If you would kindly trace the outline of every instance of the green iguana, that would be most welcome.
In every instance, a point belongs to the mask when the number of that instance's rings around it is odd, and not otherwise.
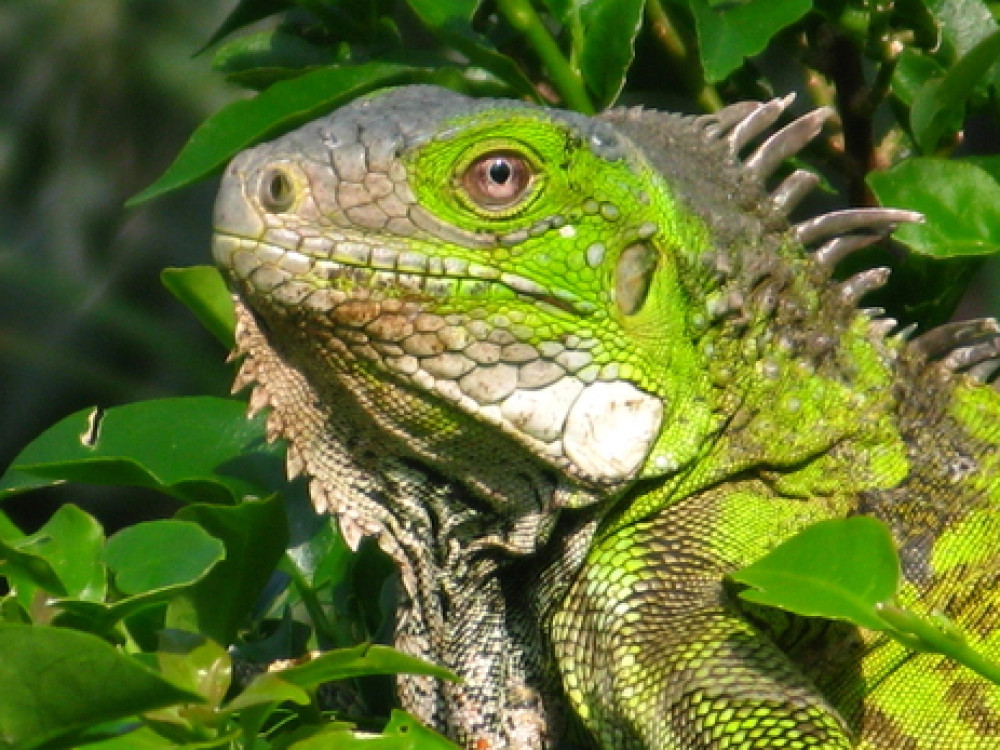
[[[289,472],[308,474],[315,504],[335,515],[350,545],[372,535],[398,564],[402,582],[397,647],[451,668],[464,679],[456,684],[405,675],[398,684],[404,706],[469,749],[552,748],[568,727],[603,749],[850,748],[965,750],[1000,748],[1000,689],[942,657],[914,653],[886,637],[832,621],[768,615],[739,601],[724,578],[816,520],[864,514],[886,521],[901,552],[904,602],[947,614],[989,656],[1000,657],[1000,395],[990,384],[1000,350],[993,320],[950,324],[916,336],[857,302],[887,278],[883,268],[834,282],[831,269],[843,257],[918,215],[893,209],[844,209],[792,225],[787,214],[818,180],[799,170],[767,189],[779,165],[819,133],[830,111],[816,110],[767,136],[790,100],[737,104],[700,118],[626,108],[592,118],[511,101],[476,100],[432,87],[413,85],[370,96],[234,159],[225,174],[216,210],[214,256],[230,278],[238,308],[239,388],[252,383],[251,409],[269,408],[269,435],[287,439]]]

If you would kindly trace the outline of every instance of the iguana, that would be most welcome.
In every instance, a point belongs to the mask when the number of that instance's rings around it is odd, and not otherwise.
[[[857,302],[887,279],[885,269],[867,270],[838,283],[830,276],[837,261],[918,215],[895,209],[848,209],[793,223],[788,214],[818,181],[806,170],[775,178],[779,166],[818,134],[831,112],[817,109],[772,132],[790,99],[735,104],[705,117],[620,108],[593,118],[519,102],[470,98],[431,86],[406,86],[371,95],[235,158],[224,174],[215,214],[214,256],[229,277],[238,310],[239,387],[252,385],[251,410],[269,409],[269,436],[287,439],[289,471],[309,475],[315,505],[334,514],[351,546],[372,535],[400,567],[401,593],[396,645],[455,670],[462,683],[401,676],[402,705],[470,750],[553,747],[565,733],[601,748],[713,750],[724,748],[852,748],[970,750],[1000,747],[1000,689],[942,657],[913,653],[893,640],[840,623],[775,614],[740,602],[725,577],[816,520],[866,514],[888,523],[901,553],[904,601],[947,614],[987,655],[1000,656],[1000,395],[990,384],[1000,350],[993,320],[949,324],[917,335]]]

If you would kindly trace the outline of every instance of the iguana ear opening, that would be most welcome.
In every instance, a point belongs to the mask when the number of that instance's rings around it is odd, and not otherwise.
[[[626,316],[632,316],[641,310],[646,301],[659,260],[659,255],[653,248],[645,244],[636,244],[625,249],[619,259],[615,270],[615,300],[622,314]]]

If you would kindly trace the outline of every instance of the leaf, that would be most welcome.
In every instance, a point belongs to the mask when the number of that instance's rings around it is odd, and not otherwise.
[[[295,742],[289,746],[289,750],[325,750],[332,748],[343,750],[458,750],[458,746],[432,730],[425,727],[417,720],[405,712],[397,709],[392,712],[390,721],[380,736],[358,731],[346,725],[331,725],[313,733],[308,737]]]
[[[95,408],[83,410],[61,420],[22,450],[0,481],[0,501],[31,486],[53,485],[64,481],[149,487],[186,501],[235,502],[245,495],[266,495],[284,482],[280,448],[264,443],[264,417],[246,420],[244,403],[235,400],[209,397],[183,397],[139,402],[102,411]],[[27,474],[38,479],[34,483],[24,481]]]
[[[90,515],[72,504],[67,504],[59,507],[50,519],[35,533],[18,544],[19,551],[32,553],[46,561],[63,586],[62,595],[93,601],[103,601],[106,591],[106,573],[102,558],[104,543],[104,532],[99,522]]]
[[[279,672],[283,680],[306,689],[312,688],[324,682],[346,679],[350,677],[406,673],[432,676],[457,682],[457,676],[443,667],[437,666],[382,645],[361,644],[355,647],[330,651],[304,664],[288,668]]]
[[[878,614],[877,605],[895,597],[899,578],[899,562],[889,529],[881,522],[868,516],[824,521],[814,524],[778,546],[763,558],[733,574],[730,578],[753,588],[739,592],[742,598],[756,603],[780,608],[797,614],[843,620],[874,630],[885,630],[889,628]]]
[[[945,133],[958,131],[964,116],[966,100],[970,97],[976,85],[989,71],[1000,56],[1000,30],[983,39],[964,55],[942,78],[929,80],[921,88],[914,99],[910,114],[910,126],[921,152],[928,153],[933,151]]]
[[[882,205],[911,209],[924,213],[926,223],[901,226],[893,236],[917,252],[938,258],[990,254],[1000,250],[1000,183],[986,170],[972,162],[925,157],[908,159],[887,171],[868,174],[867,182]]]
[[[241,0],[210,38],[196,54],[200,54],[206,49],[238,29],[291,7],[291,0]]]
[[[280,28],[243,35],[221,47],[213,56],[213,68],[223,74],[238,73],[253,69],[264,68],[275,68],[300,69],[331,65],[337,61],[334,49],[329,47],[319,47],[297,35]]]
[[[197,634],[169,629],[159,632],[159,646],[156,655],[161,674],[175,684],[202,696],[209,710],[214,710],[221,704],[231,683],[233,666],[231,658],[225,649],[216,642]]]
[[[209,573],[171,603],[168,613],[168,625],[193,630],[221,643],[231,643],[239,627],[243,625],[254,603],[270,579],[276,566],[283,556],[288,539],[288,531],[281,497],[275,495],[267,499],[246,501],[234,507],[203,505],[194,505],[181,509],[177,515],[178,519],[195,523],[225,545],[225,558],[213,567]],[[179,610],[186,619],[174,619]]]
[[[0,747],[21,750],[50,746],[58,739],[63,747],[71,746],[74,737],[97,724],[136,715],[140,712],[178,703],[201,701],[200,696],[171,684],[133,659],[122,654],[100,638],[68,629],[38,626],[0,625],[0,685],[4,686],[0,706]]]
[[[982,40],[997,29],[997,23],[986,3],[981,0],[927,0],[926,6],[937,23],[939,38],[938,43],[945,46],[954,60],[966,54]]]
[[[302,688],[283,679],[279,673],[271,672],[265,672],[256,676],[244,690],[225,706],[226,712],[235,712],[244,710],[249,707],[289,701],[301,705],[306,705],[310,703],[309,694]]]
[[[579,50],[578,64],[588,89],[594,94],[594,106],[599,111],[613,104],[623,87],[628,69],[634,57],[634,42],[641,26],[644,0],[577,0],[573,5],[573,11],[579,16],[579,23],[573,25],[575,40]]]
[[[538,102],[540,98],[537,89],[523,73],[515,60],[497,51],[488,39],[473,29],[472,20],[480,4],[480,0],[407,0],[408,5],[426,27],[441,39],[469,58],[471,63],[489,72],[509,87],[510,91],[520,96]],[[442,83],[448,83],[447,77]]]
[[[126,206],[134,206],[197,181],[221,169],[231,158],[244,149],[310,121],[363,94],[378,88],[408,82],[431,80],[431,71],[405,65],[370,62],[361,65],[323,68],[275,84],[254,98],[232,102],[200,125],[170,166],[155,182],[127,201]]]
[[[203,578],[208,570],[225,556],[225,546],[195,523],[171,519],[164,519],[135,524],[118,532],[108,540],[104,555],[106,563],[114,575],[117,588],[125,594],[134,595],[189,585]]]
[[[194,266],[183,268],[166,268],[161,273],[161,282],[175,297],[188,307],[202,325],[218,339],[228,350],[232,350],[234,343],[235,315],[232,297],[219,270],[213,266]]]
[[[689,0],[690,8],[695,20],[699,45],[699,52],[707,81],[711,83],[720,81],[740,66],[745,58],[760,53],[776,33],[804,16],[812,8],[812,0],[751,0],[737,5],[714,6],[706,0]]]

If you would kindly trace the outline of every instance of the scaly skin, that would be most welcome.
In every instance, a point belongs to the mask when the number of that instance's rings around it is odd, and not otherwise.
[[[906,604],[949,615],[988,656],[1000,657],[1000,510],[1000,395],[986,382],[998,348],[992,320],[936,329],[912,341],[890,334],[894,324],[856,311],[856,300],[885,278],[878,270],[836,284],[828,276],[838,257],[915,216],[885,209],[834,214],[790,226],[786,214],[813,182],[796,172],[769,194],[763,184],[781,161],[819,132],[825,112],[802,117],[741,161],[737,155],[779,116],[787,102],[737,105],[696,120],[655,112],[613,111],[593,119],[506,101],[476,101],[432,87],[406,87],[365,99],[233,160],[217,203],[215,255],[236,292],[242,385],[253,384],[252,408],[270,407],[270,434],[288,438],[290,471],[308,473],[316,505],[335,514],[349,543],[371,534],[399,563],[403,588],[397,645],[441,663],[465,677],[460,685],[401,677],[403,705],[470,748],[548,748],[581,724],[600,747],[714,750],[725,748],[854,748],[972,750],[1000,747],[1000,689],[941,658],[911,653],[885,638],[835,623],[788,617],[740,603],[723,579],[811,522],[864,513],[887,521],[901,550]]]

